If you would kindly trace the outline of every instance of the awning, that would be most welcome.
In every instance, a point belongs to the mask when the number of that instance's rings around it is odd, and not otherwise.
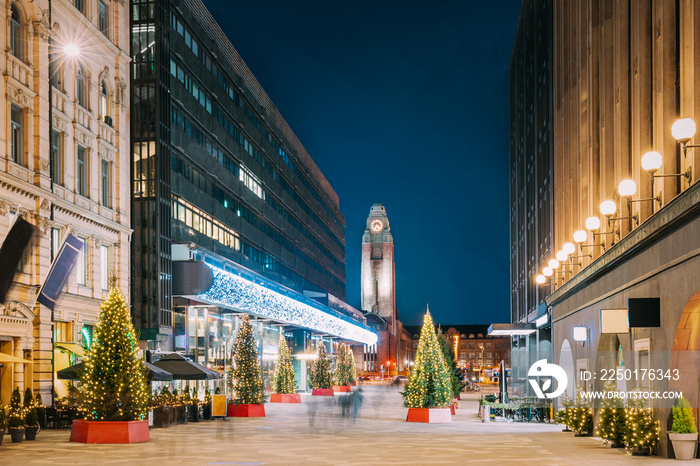
[[[488,335],[499,336],[507,336],[528,335],[536,332],[537,330],[533,323],[494,323],[488,327]]]
[[[0,352],[0,363],[18,363],[33,364],[33,361],[28,360],[16,357],[9,354],[4,353]]]
[[[209,369],[197,363],[190,361],[183,356],[177,353],[170,353],[159,360],[153,363],[153,365],[172,374],[174,380],[211,380],[220,378],[222,376],[217,372]]]
[[[170,373],[154,365],[144,361],[142,363],[146,369],[146,375],[149,380],[160,381],[169,381],[173,380],[173,375]],[[79,374],[85,371],[85,363],[83,362],[57,371],[57,378],[63,380],[79,380]]]
[[[73,353],[81,358],[85,356],[85,352],[81,345],[74,343],[55,343],[56,347]]]

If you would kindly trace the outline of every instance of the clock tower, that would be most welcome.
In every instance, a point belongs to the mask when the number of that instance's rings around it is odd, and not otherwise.
[[[384,319],[387,323],[391,334],[396,334],[395,272],[393,238],[390,230],[388,218],[384,206],[377,203],[371,207],[362,240],[361,291],[362,300],[361,305],[363,311],[376,314]]]

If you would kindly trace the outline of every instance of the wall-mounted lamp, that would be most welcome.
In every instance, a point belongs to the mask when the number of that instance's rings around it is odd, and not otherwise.
[[[663,162],[663,157],[658,151],[652,151],[644,154],[641,160],[642,168],[651,174],[652,182],[655,178],[670,177],[686,177],[690,183],[691,177],[691,170],[689,166],[685,173],[669,174],[655,175],[656,171],[659,170]]]
[[[560,262],[556,259],[552,259],[548,262],[548,266],[553,270],[555,270],[559,268],[560,264]]]
[[[585,230],[579,230],[574,233],[574,239],[579,245],[581,249],[588,247],[603,246],[601,247],[605,248],[605,244],[583,244],[586,240],[588,236]],[[586,227],[592,234],[594,241],[596,233],[594,231],[600,228],[600,220],[596,217],[589,217],[586,221]],[[587,255],[588,257],[592,257],[591,255]]]
[[[556,258],[559,262],[563,262],[567,260],[568,258],[568,254],[562,250],[561,250],[557,252],[555,256]]]
[[[694,135],[696,131],[696,123],[690,118],[680,118],[673,123],[671,131],[673,136],[681,145],[684,158],[686,157],[688,148],[700,147],[700,145],[687,144]]]
[[[588,334],[587,329],[587,327],[573,327],[573,337],[574,341],[581,342],[585,342],[587,339]]]
[[[573,243],[568,242],[563,245],[562,250],[567,256],[572,254],[575,252],[576,248]]]
[[[541,285],[545,283],[546,281],[546,277],[543,275],[541,274],[536,276],[536,283]]]
[[[545,277],[551,277],[553,274],[553,269],[547,266],[543,268],[542,273]]]
[[[625,217],[611,217],[617,210],[617,205],[612,200],[607,200],[600,204],[600,211],[607,219],[608,223],[614,221],[618,221],[628,219],[633,219],[637,221],[636,215]],[[636,190],[636,184],[635,186],[635,192]],[[626,189],[624,192],[628,192]]]

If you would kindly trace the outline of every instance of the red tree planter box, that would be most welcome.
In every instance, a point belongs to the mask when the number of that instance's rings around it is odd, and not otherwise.
[[[449,408],[409,408],[408,411],[406,421],[409,422],[436,423],[441,423],[452,422],[450,410]]]
[[[335,392],[351,392],[351,386],[349,385],[344,385],[342,386],[333,386],[334,393]]]
[[[455,415],[456,413],[456,403],[454,402],[453,401],[450,405],[450,411],[451,415]]]
[[[270,402],[275,403],[301,403],[301,399],[300,394],[270,394]]]
[[[312,389],[312,395],[317,396],[334,396],[334,391],[331,387],[331,389]]]
[[[265,410],[263,404],[227,404],[227,417],[265,417]]]
[[[96,421],[74,420],[71,429],[70,441],[75,442],[97,444],[134,443],[150,441],[149,429],[147,420],[135,421]]]

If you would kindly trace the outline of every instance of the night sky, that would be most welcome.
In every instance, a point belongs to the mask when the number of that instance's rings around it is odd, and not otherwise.
[[[397,307],[404,325],[420,325],[427,302],[436,323],[473,324],[509,321],[508,132],[508,67],[521,1],[354,1],[278,1],[238,2],[203,0],[208,8],[339,196],[341,210],[346,217],[347,303],[360,308],[361,239],[371,205],[377,201],[386,207],[395,246]]]

